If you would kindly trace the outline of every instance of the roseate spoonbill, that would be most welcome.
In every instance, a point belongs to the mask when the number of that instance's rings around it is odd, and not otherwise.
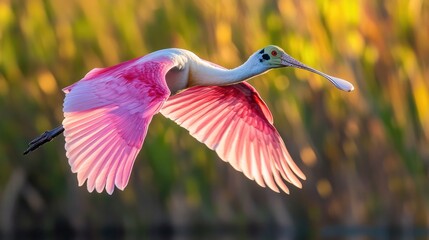
[[[72,172],[76,173],[80,187],[87,180],[87,190],[101,192],[105,189],[111,195],[116,187],[123,190],[128,183],[133,164],[146,136],[149,124],[154,114],[160,112],[188,130],[191,135],[217,153],[222,160],[227,162],[263,187],[267,186],[278,193],[280,187],[284,192],[290,193],[283,180],[301,188],[300,179],[305,180],[305,176],[291,158],[279,134],[273,125],[273,118],[268,108],[255,89],[244,81],[274,68],[293,67],[307,70],[325,77],[338,88],[348,92],[354,89],[352,84],[344,80],[333,77],[302,64],[287,54],[279,47],[271,45],[255,52],[243,65],[233,69],[226,69],[204,60],[189,51],[181,49],[164,49],[111,67],[93,69],[81,80],[63,89],[66,94],[63,107],[64,115],[63,125],[47,132],[31,142],[25,154],[35,149],[64,131],[66,153]]]

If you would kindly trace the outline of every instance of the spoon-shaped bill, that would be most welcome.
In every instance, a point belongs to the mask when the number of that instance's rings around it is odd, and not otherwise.
[[[340,78],[334,77],[327,75],[325,77],[339,89],[345,91],[350,92],[354,90],[354,86],[349,82]]]
[[[286,54],[282,54],[281,61],[284,66],[288,66],[293,67],[304,69],[311,72],[315,73],[326,78],[327,79],[339,89],[345,91],[350,92],[354,90],[354,86],[349,82],[340,78],[334,77],[326,74],[310,67],[309,67],[302,63],[296,60],[290,56]]]

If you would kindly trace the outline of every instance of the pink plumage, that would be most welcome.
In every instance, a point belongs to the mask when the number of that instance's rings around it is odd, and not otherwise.
[[[87,187],[90,192],[96,189],[99,193],[105,188],[107,192],[111,194],[115,186],[123,190],[128,182],[132,167],[135,159],[142,146],[148,127],[153,115],[157,113],[170,94],[169,90],[165,82],[165,74],[173,66],[173,62],[167,58],[150,59],[146,62],[144,58],[127,62],[110,68],[93,70],[85,78],[71,86],[64,89],[66,93],[64,104],[64,133],[66,142],[65,146],[72,171],[77,172],[79,185],[83,184],[87,179]]]
[[[189,130],[190,134],[200,141],[206,144],[210,149],[215,150],[221,159],[230,163],[236,170],[241,171],[250,179],[254,180],[263,187],[267,185],[274,191],[279,192],[276,183],[285,192],[289,192],[282,178],[300,188],[301,184],[296,175],[305,180],[304,175],[294,162],[287,151],[281,138],[272,124],[272,115],[259,95],[251,85],[245,82],[226,86],[200,86],[191,88],[169,98],[161,110],[162,114],[173,120],[181,126]]]
[[[279,134],[273,125],[273,117],[267,106],[253,87],[243,81],[274,68],[291,66],[308,70],[321,75],[329,80],[340,89],[346,91],[352,91],[354,86],[344,80],[332,77],[299,63],[276,46],[268,46],[252,55],[244,64],[234,69],[228,70],[201,59],[191,52],[180,49],[166,49],[107,68],[98,68],[91,71],[80,81],[64,89],[65,94],[63,127],[66,142],[65,147],[71,168],[77,175],[79,185],[87,184],[88,191],[102,192],[105,188],[110,195],[116,187],[123,190],[128,183],[134,162],[143,144],[152,116],[160,111],[165,116],[173,120],[186,129],[198,140],[217,152],[221,159],[231,164],[236,170],[241,171],[250,179],[254,180],[260,185],[279,192],[279,186],[285,193],[290,192],[283,180],[301,188],[300,178],[305,179],[304,175],[291,158]]]

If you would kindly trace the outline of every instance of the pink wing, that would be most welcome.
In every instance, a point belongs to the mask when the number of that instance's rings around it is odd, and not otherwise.
[[[165,73],[174,66],[173,61],[166,59],[156,59],[146,60],[142,58],[132,60],[109,68],[95,69],[86,75],[84,79],[64,89],[66,93],[64,104],[64,114],[65,118],[63,122],[67,155],[72,171],[77,173],[79,185],[83,185],[87,179],[87,190],[91,192],[95,189],[100,193],[105,188],[108,193],[112,194],[115,185],[123,191],[128,182],[134,161],[142,146],[148,127],[153,115],[157,113],[171,93],[165,82]]]
[[[272,124],[272,116],[269,110],[254,88],[249,83],[240,83],[235,85],[223,86],[200,86],[191,88],[169,98],[160,112],[183,127],[189,130],[190,134],[200,141],[204,143],[211,149],[215,150],[221,159],[230,163],[236,170],[241,171],[250,179],[254,180],[264,188],[266,183],[272,190],[279,192],[277,185],[285,192],[290,193],[282,178],[300,188],[302,186],[296,175],[305,180],[305,176],[296,165],[289,154],[279,134]]]

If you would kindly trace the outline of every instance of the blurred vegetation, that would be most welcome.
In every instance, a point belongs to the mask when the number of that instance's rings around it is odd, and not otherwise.
[[[1,0],[0,5],[0,228],[3,233],[38,232],[93,233],[100,230],[109,234],[163,234],[192,232],[200,235],[206,232],[235,233],[244,240],[248,234],[303,236],[334,235],[342,231],[387,236],[424,234],[429,224],[429,36],[429,2],[421,0],[363,1],[329,0],[305,1],[220,0],[212,1],[186,0],[89,0],[60,1],[48,0]],[[256,50],[268,44],[279,45],[298,60],[325,72],[351,81],[357,89],[351,93],[340,92],[320,76],[298,70],[289,69],[275,70],[250,81],[258,90],[273,112],[275,123],[293,157],[308,177],[302,190],[292,189],[290,196],[261,188],[218,158],[214,153],[188,135],[187,131],[158,114],[152,122],[144,146],[138,157],[126,191],[116,191],[113,195],[88,193],[85,187],[78,188],[76,177],[69,169],[61,137],[28,156],[21,156],[27,143],[38,134],[61,124],[63,94],[60,90],[83,77],[92,68],[109,66],[162,48],[177,47],[191,50],[203,58],[227,67],[237,66]]]

